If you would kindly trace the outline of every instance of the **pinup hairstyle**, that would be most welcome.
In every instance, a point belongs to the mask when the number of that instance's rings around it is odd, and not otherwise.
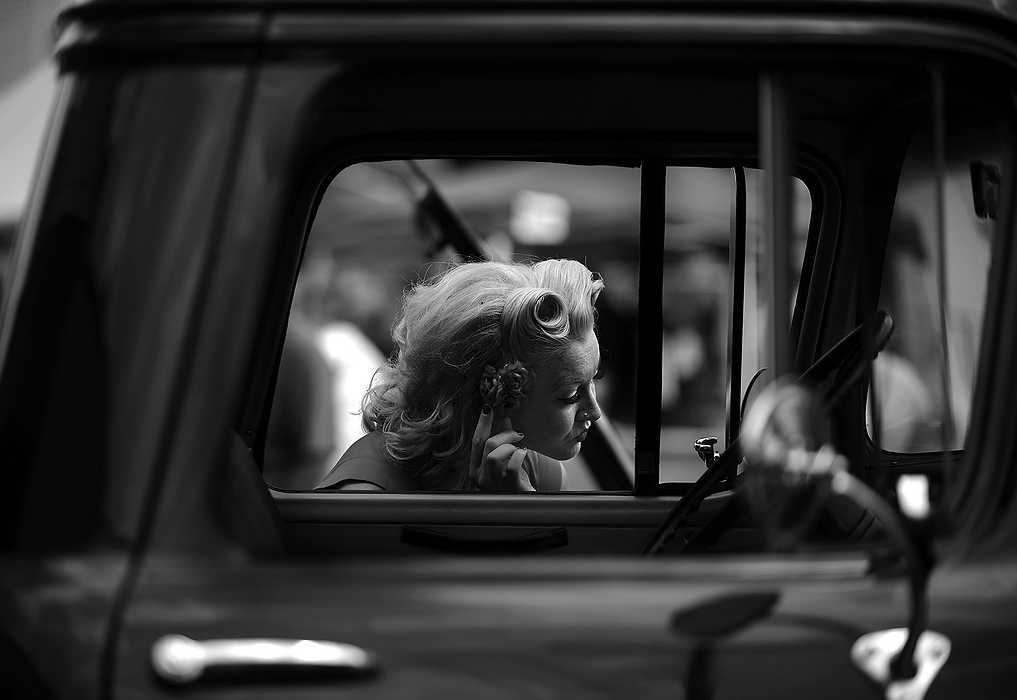
[[[383,431],[387,456],[415,476],[425,488],[433,488],[447,477],[447,468],[460,469],[464,484],[471,437],[481,407],[480,384],[485,368],[517,361],[531,371],[549,358],[559,356],[573,340],[581,339],[595,326],[594,305],[604,283],[579,262],[568,260],[547,260],[533,264],[482,262],[457,265],[434,280],[416,285],[405,296],[402,311],[392,334],[398,349],[393,359],[378,371],[363,401],[363,424],[367,431]]]

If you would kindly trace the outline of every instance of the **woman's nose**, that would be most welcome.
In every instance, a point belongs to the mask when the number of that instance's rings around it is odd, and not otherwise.
[[[600,419],[601,415],[600,407],[595,394],[591,393],[590,398],[590,404],[585,412],[586,420],[591,422],[595,422]]]

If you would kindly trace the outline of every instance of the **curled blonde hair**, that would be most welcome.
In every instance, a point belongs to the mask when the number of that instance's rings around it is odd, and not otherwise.
[[[367,431],[383,431],[387,456],[415,476],[424,488],[434,488],[446,478],[449,468],[458,470],[461,483],[465,483],[469,440],[481,407],[479,388],[485,366],[517,361],[530,368],[562,353],[571,341],[582,339],[595,324],[594,304],[604,285],[601,279],[577,261],[555,259],[532,264],[483,262],[462,264],[452,268],[434,280],[418,284],[407,293],[392,335],[398,348],[392,360],[379,370],[363,400],[363,425]]]

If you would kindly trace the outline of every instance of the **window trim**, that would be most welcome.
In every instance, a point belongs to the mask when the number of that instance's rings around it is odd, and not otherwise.
[[[411,136],[355,140],[324,152],[307,170],[284,218],[301,229],[299,247],[287,236],[280,245],[280,263],[270,294],[273,306],[264,333],[272,336],[272,352],[265,336],[259,346],[265,348],[252,362],[252,383],[239,413],[237,430],[260,466],[263,462],[264,443],[296,280],[316,213],[327,188],[340,171],[357,163],[388,160],[458,158],[496,159],[632,167],[640,165],[639,153],[658,153],[665,167],[680,166],[730,168],[737,164],[749,167],[760,167],[755,141],[742,136],[703,142],[682,134],[610,140],[610,148],[604,148],[605,141],[582,137],[553,137],[547,134],[494,133],[472,138],[441,132],[421,137]],[[807,251],[812,248],[814,234],[839,236],[841,187],[837,172],[821,153],[807,147],[799,149],[792,171],[809,189],[812,205]],[[621,492],[628,496],[667,496],[684,494],[692,482],[659,483],[659,448],[655,480],[644,493]],[[618,495],[611,491],[575,492],[568,495]],[[821,204],[827,201],[836,202],[833,219]],[[797,347],[800,340],[792,325],[792,346]],[[499,151],[492,150],[490,143],[499,142]],[[836,224],[836,230],[828,229],[827,224]],[[803,266],[802,281],[806,281],[806,270]],[[831,267],[838,255],[832,254]],[[796,303],[795,319],[799,311]]]
[[[979,337],[979,352],[976,358],[969,401],[971,412],[971,419],[961,447],[948,449],[901,452],[887,449],[877,444],[869,430],[868,419],[869,388],[865,386],[863,397],[863,429],[865,455],[869,463],[882,474],[893,476],[903,474],[922,474],[936,478],[946,478],[961,465],[971,448],[968,442],[974,420],[974,411],[977,401],[979,377],[982,373],[981,362],[983,337]],[[934,165],[932,178],[938,210],[935,215],[936,239],[949,235],[944,227],[946,220],[944,189],[947,175],[945,157],[949,123],[947,116],[951,109],[957,109],[946,97],[943,72],[944,64],[940,62],[928,63],[929,93],[927,109],[915,112],[927,116]],[[986,274],[991,275],[997,253],[997,239],[1006,236],[1004,215],[1006,202],[1017,197],[1017,183],[1011,181],[1009,186],[1000,190],[999,216],[995,222],[992,239],[988,245],[989,263]],[[1010,151],[1002,151],[1011,168],[1017,167],[1017,121],[1011,117],[1008,122]],[[982,336],[985,336],[992,286],[987,285],[982,311],[983,315]],[[946,260],[942,250],[937,250],[935,276],[947,274],[942,267]],[[883,275],[887,266],[884,261],[877,287],[877,299],[882,293]],[[942,338],[946,320],[940,315],[940,324],[936,331]],[[1015,66],[993,66],[997,69],[1015,71]],[[907,161],[909,151],[905,150],[901,166]],[[937,302],[941,313],[945,313],[945,307]],[[902,180],[898,179],[897,186],[899,195]],[[948,357],[942,366],[950,366]],[[956,426],[950,426],[951,433],[956,432]],[[961,88],[961,95],[970,94]],[[942,380],[950,373],[941,373]]]
[[[662,317],[663,307],[663,264],[665,233],[667,164],[662,159],[647,159],[642,162],[640,170],[640,240],[638,262],[638,303],[636,387],[635,468],[634,496],[653,495],[659,483],[660,464],[662,347],[663,339]]]

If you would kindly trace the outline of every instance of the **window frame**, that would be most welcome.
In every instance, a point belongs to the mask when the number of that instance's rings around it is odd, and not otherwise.
[[[605,148],[602,140],[584,137],[553,138],[537,134],[491,133],[473,139],[451,134],[430,134],[425,138],[408,136],[358,141],[325,151],[304,174],[285,219],[301,231],[298,246],[292,237],[282,253],[270,297],[273,308],[265,340],[271,340],[271,353],[263,349],[255,359],[251,383],[237,430],[259,465],[263,463],[265,437],[294,290],[315,215],[328,186],[342,170],[358,163],[408,159],[469,158],[637,167],[639,153],[658,153],[665,168],[675,166],[732,168],[737,164],[758,169],[760,162],[754,141],[747,139],[707,143],[684,134],[611,140],[611,148]],[[808,253],[818,245],[817,237],[835,241],[839,233],[841,192],[839,176],[831,163],[814,149],[803,148],[791,173],[802,180],[810,192],[812,207],[802,280],[811,279],[812,267]],[[569,496],[677,496],[686,493],[693,482],[659,482],[659,443],[652,471],[645,472],[646,486],[641,489],[569,492]],[[796,301],[792,327],[792,346],[797,347],[805,320]],[[279,495],[287,492],[269,487],[274,497],[292,503],[293,497]],[[730,380],[731,358],[725,364],[726,380]],[[659,437],[660,415],[657,409],[655,423]],[[659,347],[657,351],[656,372],[660,372]],[[659,275],[656,284],[658,293],[663,280]],[[836,264],[836,256],[829,257],[828,265]],[[491,142],[499,143],[499,150],[491,149]],[[523,496],[512,495],[513,502]],[[340,497],[336,492],[327,496]]]
[[[892,477],[908,474],[921,474],[940,482],[961,466],[969,449],[968,441],[974,421],[973,414],[962,447],[943,450],[928,450],[920,452],[899,452],[877,445],[868,429],[867,417],[864,424],[865,451],[868,462],[882,474]],[[946,155],[938,152],[939,148],[949,149],[948,145],[933,136],[937,130],[948,130],[950,123],[946,115],[957,107],[944,101],[944,94],[934,95],[936,90],[944,90],[943,86],[936,88],[937,72],[942,70],[941,64],[928,63],[930,93],[925,111],[912,108],[916,117],[927,117],[935,169],[932,176],[939,201],[943,203],[943,189],[946,176],[945,165],[940,159]],[[1000,246],[998,239],[1006,236],[1006,208],[1017,195],[1017,184],[1012,177],[1008,187],[1000,187],[999,211],[993,230],[993,239],[988,243],[989,264],[986,274],[991,275],[994,268],[1001,263],[997,262]],[[1008,123],[1011,150],[1002,154],[1011,169],[1017,168],[1017,117],[1010,115]],[[981,364],[983,338],[979,338],[979,348],[973,373],[970,401],[973,408],[977,403],[978,384],[983,371]],[[992,290],[991,281],[987,288],[982,311],[983,317],[982,336],[987,337],[985,325],[988,320]],[[877,298],[882,292],[883,277],[886,267],[884,262],[878,277]],[[998,71],[1014,70],[1013,66],[1004,67],[997,64],[992,67]],[[901,166],[906,162],[909,151],[905,150]],[[949,131],[943,131],[942,138],[949,138]],[[868,388],[864,400],[868,405]],[[1001,113],[996,119],[1004,119]],[[936,328],[937,336],[942,331]],[[888,229],[886,239],[890,237]],[[933,257],[939,257],[938,251]]]

